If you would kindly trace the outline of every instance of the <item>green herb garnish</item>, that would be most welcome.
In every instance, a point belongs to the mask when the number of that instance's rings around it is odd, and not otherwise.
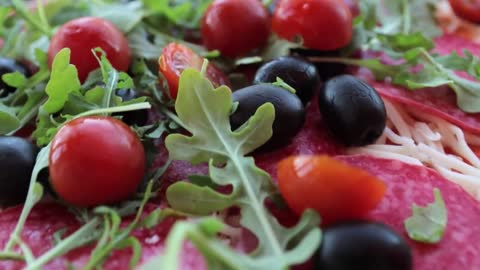
[[[434,244],[439,243],[443,238],[447,225],[448,218],[446,206],[440,191],[437,187],[434,190],[435,201],[425,207],[421,207],[415,204],[413,206],[413,215],[405,220],[405,227],[410,238],[417,241],[425,243]]]
[[[317,227],[318,223],[318,216],[311,211],[306,212],[298,225],[293,228],[286,228],[280,225],[265,207],[264,202],[276,189],[269,175],[255,165],[253,158],[245,156],[264,143],[271,137],[274,114],[273,105],[268,103],[261,106],[250,120],[238,130],[232,132],[229,118],[232,106],[231,91],[225,85],[216,89],[199,71],[188,69],[181,74],[179,93],[175,106],[179,118],[185,127],[193,135],[170,134],[166,140],[166,146],[172,159],[177,160],[189,160],[192,164],[209,163],[210,179],[216,184],[222,186],[233,185],[233,191],[227,195],[221,194],[207,186],[200,187],[186,182],[180,182],[172,185],[167,191],[167,200],[176,209],[193,214],[204,214],[222,210],[232,205],[241,207],[241,224],[255,234],[259,240],[259,245],[251,256],[239,255],[225,247],[216,239],[211,239],[206,243],[199,245],[199,249],[206,249],[204,253],[209,263],[213,264],[219,261],[225,262],[225,255],[232,261],[228,269],[252,269],[253,265],[257,265],[255,269],[282,269],[306,261],[318,246],[320,241],[320,231]],[[180,223],[169,240],[172,250],[186,237],[195,242],[195,237],[188,233],[190,225]],[[220,250],[227,250],[217,254],[205,246]],[[164,269],[177,269],[172,265],[164,263]],[[206,237],[201,230],[194,235]],[[189,196],[194,196],[192,200],[184,200]],[[192,231],[198,231],[193,226]]]

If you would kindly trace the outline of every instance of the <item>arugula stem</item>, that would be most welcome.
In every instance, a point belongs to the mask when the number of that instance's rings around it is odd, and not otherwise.
[[[208,241],[210,240],[202,234],[196,231],[195,231],[188,233],[189,238],[195,245],[198,248],[207,256],[204,257],[209,257],[209,255],[216,258],[217,260],[221,261],[224,265],[228,267],[227,269],[234,270],[243,270],[232,262],[228,257],[222,256],[222,251],[221,249],[220,251],[218,246],[211,245],[212,241]]]
[[[73,249],[89,242],[95,239],[99,234],[92,233],[100,223],[100,218],[96,217],[86,224],[84,225],[74,233],[55,245],[55,247],[51,249],[40,257],[35,260],[26,267],[25,270],[40,270],[46,264],[50,261],[57,257],[61,256],[65,254],[69,251]]]
[[[84,112],[75,116],[75,119],[87,116],[104,114],[105,113],[111,113],[122,112],[140,110],[147,109],[151,109],[151,105],[147,102],[141,102],[143,103],[138,103],[134,104],[119,106],[107,108],[96,109]]]
[[[49,37],[53,36],[50,30],[47,26],[42,24],[42,22],[36,21],[38,20],[33,17],[32,18],[31,12],[29,12],[27,7],[25,5],[22,0],[11,0],[14,5],[18,15],[39,31],[48,36]]]
[[[268,215],[263,204],[259,199],[254,191],[251,189],[248,178],[241,169],[242,165],[236,159],[232,159],[237,171],[240,175],[247,194],[250,198],[253,205],[252,209],[253,208],[257,215],[267,238],[269,239],[269,243],[273,244],[272,247],[275,253],[281,258],[283,251],[275,235],[272,230],[272,226],[266,218]],[[230,149],[225,142],[225,146],[230,156],[234,156],[236,153]]]
[[[271,6],[273,4],[273,0],[263,0],[263,5],[267,7],[267,8]]]
[[[16,252],[0,252],[0,260],[10,260],[25,261],[25,257],[22,255]]]
[[[172,120],[184,129],[188,129],[186,125],[182,122],[178,116],[163,106],[161,106],[159,110],[160,110],[160,112],[164,114],[169,118]]]
[[[250,182],[242,169],[242,165],[237,158],[232,158],[231,160],[240,176],[242,183],[247,195],[252,203],[252,209],[256,214],[258,218],[261,225],[261,229],[265,232],[266,238],[267,236],[269,243],[273,244],[272,248],[278,257],[282,257],[283,251],[279,242],[272,230],[272,226],[267,219],[268,214],[263,204],[255,192],[251,187]],[[226,137],[225,139],[222,133],[218,128],[213,119],[211,119],[211,115],[205,112],[205,115],[219,140],[221,141],[229,157],[235,157],[239,154],[235,150],[231,148]],[[197,100],[201,103],[201,107],[207,108],[206,104],[204,104],[204,101],[201,97],[197,96]]]
[[[18,128],[12,131],[7,134],[9,136],[13,135],[16,132],[21,129],[28,123],[37,115],[38,111],[39,108],[46,102],[48,98],[44,98],[43,100],[39,102],[25,114],[21,116],[19,115],[21,117],[20,122],[20,124]]]
[[[22,211],[15,228],[11,234],[9,239],[4,249],[5,252],[11,252],[15,245],[21,237],[21,231],[22,231],[28,216],[34,206],[41,198],[43,194],[43,187],[39,184],[37,184],[36,180],[39,173],[44,167],[48,166],[48,159],[50,151],[51,144],[49,144],[41,150],[37,156],[36,164],[33,169],[30,181],[26,200],[23,207]]]
[[[46,17],[45,10],[43,4],[43,0],[37,0],[36,4],[37,6],[37,10],[39,17],[40,21],[48,31],[50,34],[51,32],[51,28]]]
[[[101,261],[108,257],[111,252],[125,241],[127,241],[130,237],[131,232],[136,228],[140,220],[146,204],[150,198],[152,191],[154,182],[150,181],[144,194],[144,196],[134,219],[129,225],[126,229],[119,231],[120,219],[117,224],[112,217],[111,226],[106,226],[104,229],[104,233],[101,239],[92,253],[91,259],[83,269],[88,270],[92,269],[98,266]],[[105,224],[109,224],[107,216],[109,211],[112,211],[114,215],[116,213],[111,210],[107,210],[107,212],[104,216],[106,221]]]
[[[202,64],[201,71],[200,69],[200,74],[202,74],[202,76],[206,76],[206,74],[209,62],[208,59],[204,59],[203,63]]]
[[[409,0],[402,0],[402,4],[403,22],[403,33],[405,34],[409,34],[411,30],[411,12],[409,2]]]

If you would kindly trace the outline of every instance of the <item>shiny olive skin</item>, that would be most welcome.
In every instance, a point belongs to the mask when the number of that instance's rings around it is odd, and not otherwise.
[[[305,109],[300,99],[294,94],[285,89],[268,84],[259,84],[240,89],[234,92],[232,97],[234,102],[239,102],[237,109],[231,116],[232,131],[236,129],[246,122],[256,111],[262,105],[268,102],[272,103],[275,109],[275,119],[272,127],[273,133],[271,138],[261,149],[267,151],[275,149],[288,144],[293,137],[301,130],[305,121]]]
[[[134,111],[124,112],[117,114],[122,116],[122,121],[128,125],[133,126],[133,125],[142,126],[146,124],[148,120],[148,110],[138,110]],[[133,89],[119,89],[116,91],[116,95],[122,98],[123,101],[129,101],[134,99],[140,97],[137,91]]]
[[[319,104],[320,110],[327,125],[335,138],[347,146],[362,146],[374,143],[380,137],[384,130],[386,125],[386,111],[384,103],[377,91],[365,82],[351,75],[341,75],[328,80],[325,84],[319,95]]]
[[[260,67],[256,73],[254,80],[254,83],[272,83],[276,81],[278,76],[280,78],[296,90],[296,93],[300,98],[304,104],[308,103],[321,85],[320,77],[315,66],[302,58],[286,56],[287,57],[280,57],[266,63]]]
[[[387,226],[379,223],[357,221],[354,222],[338,224],[324,230],[321,246],[314,256],[315,270],[409,270],[413,269],[413,261],[411,248],[404,238]]]
[[[9,58],[0,57],[0,89],[1,91],[3,88],[3,92],[0,93],[0,97],[4,97],[13,92],[17,89],[8,85],[4,82],[1,78],[4,74],[15,72],[19,72],[27,76],[29,75],[29,72],[27,68],[17,61],[13,59]]]
[[[31,176],[38,152],[38,148],[29,141],[23,138],[10,136],[0,136],[0,206],[4,207],[18,204],[24,202],[28,191]]]

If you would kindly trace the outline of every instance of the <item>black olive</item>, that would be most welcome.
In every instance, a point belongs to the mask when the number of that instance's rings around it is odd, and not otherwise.
[[[17,61],[13,59],[9,58],[0,57],[0,90],[4,90],[0,93],[0,97],[3,97],[15,91],[16,89],[6,84],[1,78],[4,74],[15,72],[19,72],[27,76],[29,75],[29,72],[27,68]]]
[[[28,140],[19,137],[5,136],[0,136],[0,206],[11,206],[23,202],[25,199],[27,194],[31,176],[38,152],[38,148]]]
[[[409,245],[404,238],[387,226],[379,223],[357,221],[354,222],[338,224],[324,230],[321,247],[314,256],[315,270],[411,270],[413,267],[412,251]]]
[[[316,67],[319,74],[322,80],[327,80],[335,76],[341,75],[346,73],[347,69],[347,65],[339,63],[317,62],[313,62],[314,66]],[[306,49],[300,48],[298,49],[291,49],[292,55],[300,56],[305,58],[312,57],[340,57],[340,50],[332,51],[322,51],[311,49]]]
[[[121,115],[122,117],[122,121],[129,125],[133,125],[142,126],[146,124],[148,120],[148,110],[135,110],[137,111],[132,111],[119,113],[113,115]],[[122,98],[123,101],[129,101],[139,97],[138,92],[133,89],[119,89],[117,90],[116,91],[116,95]]]
[[[304,104],[310,101],[312,97],[320,86],[320,77],[315,66],[312,64],[298,57],[280,57],[278,58],[266,63],[257,70],[254,80],[254,83],[271,83],[276,81],[278,76],[280,78],[296,90],[296,93],[300,98]]]
[[[365,82],[351,75],[342,75],[333,78],[326,82],[323,90],[319,95],[319,106],[327,125],[335,137],[347,146],[363,146],[373,143],[380,137],[386,126],[386,112],[384,103],[376,90]]]
[[[273,133],[271,139],[261,148],[264,150],[270,150],[286,145],[301,129],[305,120],[305,109],[300,99],[294,94],[285,89],[268,84],[259,84],[240,89],[233,93],[233,102],[239,102],[237,109],[231,116],[231,121],[232,129],[234,130],[243,124],[256,112],[257,108],[265,103],[269,102],[273,104],[275,109],[275,119],[273,125]]]

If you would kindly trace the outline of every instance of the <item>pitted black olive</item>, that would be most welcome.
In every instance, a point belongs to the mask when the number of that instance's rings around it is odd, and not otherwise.
[[[321,79],[325,81],[335,76],[341,75],[346,73],[347,67],[345,64],[338,63],[320,62],[313,62],[314,66],[316,67]],[[307,58],[314,57],[340,57],[340,53],[338,50],[334,51],[322,51],[311,49],[305,49],[301,48],[299,49],[291,49],[292,55],[299,56]]]
[[[255,76],[254,83],[272,83],[276,81],[278,76],[289,85],[295,89],[297,94],[305,105],[309,101],[320,86],[320,77],[315,66],[312,64],[298,57],[280,57],[278,58],[266,63],[258,69]]]
[[[21,203],[25,200],[28,190],[32,171],[36,161],[36,157],[38,153],[38,148],[28,140],[19,137],[5,136],[0,136],[0,206],[10,206]]]
[[[231,121],[232,129],[235,130],[247,121],[256,111],[262,105],[268,102],[272,103],[275,109],[275,119],[273,125],[273,133],[271,139],[261,148],[265,150],[271,150],[288,144],[293,137],[301,130],[305,120],[305,109],[300,99],[294,94],[285,89],[268,84],[259,84],[240,89],[233,93],[233,102],[239,102],[237,109],[231,116]]]
[[[376,90],[365,82],[351,75],[342,75],[333,78],[325,83],[324,89],[319,93],[319,102],[320,110],[327,125],[335,137],[337,139],[348,146],[363,146],[373,143],[380,137],[384,130],[386,125],[386,112],[384,103]]]
[[[0,90],[4,90],[0,93],[0,97],[3,97],[15,91],[15,88],[8,85],[1,79],[3,75],[8,73],[19,72],[25,75],[25,76],[29,76],[29,70],[17,61],[13,59],[9,58],[0,57]]]
[[[413,269],[412,254],[411,248],[404,238],[387,226],[379,223],[364,222],[358,221],[354,222],[338,224],[324,230],[321,246],[314,258],[315,270],[351,270],[355,269],[368,270],[409,270]]]
[[[148,110],[138,110],[134,111],[124,112],[118,114],[118,115],[122,115],[122,121],[129,125],[133,125],[142,126],[146,124],[148,120]],[[116,91],[116,95],[122,98],[123,101],[129,101],[139,97],[138,92],[133,89],[119,89],[117,90]]]

